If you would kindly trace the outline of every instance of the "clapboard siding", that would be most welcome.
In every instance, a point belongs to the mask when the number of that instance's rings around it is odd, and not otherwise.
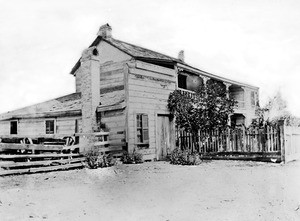
[[[8,121],[1,121],[0,124],[0,135],[9,135],[10,133],[10,122]]]
[[[100,97],[101,95],[100,101],[104,106],[108,104],[112,105],[121,101],[125,96],[124,68],[125,63],[121,62],[113,62],[101,65],[100,70]],[[107,129],[109,130],[109,140],[116,143],[125,142],[125,137],[126,135],[125,130],[125,126],[126,114],[124,109],[120,110],[101,111],[101,122],[105,124]]]
[[[112,63],[104,65],[101,65],[100,70],[100,90],[102,90],[106,88],[112,88],[113,91],[117,88],[113,89],[114,87],[123,86],[124,86],[124,65],[121,61],[121,63]],[[102,99],[105,99],[105,93],[102,92],[101,95]],[[124,91],[123,93],[125,94],[124,88],[123,90]]]
[[[116,143],[125,141],[125,116],[125,110],[114,110],[112,111],[106,111],[102,113],[101,122],[104,123],[109,130],[109,140],[112,142],[116,142]]]
[[[21,135],[29,136],[32,135],[40,135],[45,134],[45,121],[46,119],[41,118],[38,118],[34,119],[20,119],[18,122],[18,134]]]
[[[75,120],[79,118],[58,118],[57,121],[57,134],[66,134],[75,133]]]
[[[148,94],[155,94],[166,95],[168,96],[172,91],[173,93],[173,88],[168,89],[164,88],[150,87],[148,85],[146,89],[144,86],[140,85],[134,85],[132,81],[131,80],[130,91],[131,92],[146,92]]]
[[[56,131],[55,135],[74,135],[75,131],[75,120],[77,119],[78,123],[78,127],[79,133],[81,130],[81,121],[82,123],[81,117],[62,117],[60,118],[41,118],[23,119],[19,119],[18,122],[18,131],[17,136],[24,136],[33,137],[44,136],[46,135],[45,128],[45,121],[48,120],[55,120],[56,127]],[[0,136],[3,135],[10,135],[10,121],[2,121],[0,125]]]
[[[154,80],[156,79],[160,81],[174,81],[174,76],[168,75],[163,75],[163,74],[151,71],[134,68],[131,68],[129,72],[131,73],[129,74],[132,74],[141,75],[145,77],[152,78]]]
[[[129,74],[129,79],[130,85],[146,86],[147,88],[149,87],[151,91],[151,88],[162,89],[170,90],[174,90],[175,86],[175,81],[171,82],[167,82],[155,81],[150,80],[146,78],[147,79],[142,79],[138,77],[135,75]]]
[[[163,100],[165,102],[168,98],[171,91],[167,93],[161,93],[163,94],[155,93],[151,93],[143,91],[131,90],[129,92],[129,96],[132,98],[137,98],[138,100],[138,98],[142,99],[141,98],[147,99],[158,100],[156,99]]]
[[[144,159],[152,159],[156,157],[156,119],[158,113],[168,113],[167,105],[167,101],[170,93],[175,90],[176,79],[175,74],[175,70],[165,68],[155,65],[151,65],[141,62],[137,62],[135,66],[131,65],[128,71],[128,78],[127,76],[128,84],[127,102],[128,108],[128,145],[129,151],[136,149],[144,155]],[[140,113],[148,115],[149,131],[149,148],[142,149],[138,149],[136,145],[137,141],[136,122],[136,115]]]
[[[174,70],[169,68],[167,68],[160,66],[139,61],[136,61],[135,63],[135,67],[141,70],[147,70],[155,73],[159,73],[163,75],[167,75],[174,76]]]

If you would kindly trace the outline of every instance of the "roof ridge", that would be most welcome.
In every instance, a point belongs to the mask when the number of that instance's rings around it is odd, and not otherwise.
[[[118,41],[122,43],[124,43],[134,47],[138,47],[142,49],[150,51],[154,53],[160,54],[164,56],[169,57],[171,60],[178,61],[180,60],[176,58],[160,52],[155,51],[151,49],[146,48],[142,46],[141,46],[131,43],[126,42],[118,39],[112,38],[110,38],[116,41]],[[106,39],[104,38],[102,39],[108,42],[112,42],[111,43],[113,42],[109,41],[109,39]],[[131,55],[134,57],[137,57],[133,55]],[[115,46],[119,48],[119,47],[115,45]]]

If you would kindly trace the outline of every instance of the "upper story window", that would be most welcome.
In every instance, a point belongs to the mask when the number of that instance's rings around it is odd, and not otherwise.
[[[10,134],[17,134],[18,124],[18,122],[16,121],[11,121],[10,124]]]
[[[143,144],[149,143],[149,134],[148,119],[148,115],[146,114],[137,114],[136,119],[137,117],[137,142]]]
[[[53,120],[46,120],[45,122],[46,134],[54,134],[55,132],[55,121]]]
[[[191,91],[197,91],[203,84],[203,79],[200,77],[198,75],[184,72],[180,72],[178,75],[178,87],[179,89],[183,89]]]
[[[79,131],[78,123],[78,119],[75,119],[75,133],[78,133]]]
[[[253,91],[251,91],[251,106],[255,106],[256,104],[256,98],[255,97],[256,93]]]
[[[187,89],[187,76],[180,74],[178,74],[178,88]]]

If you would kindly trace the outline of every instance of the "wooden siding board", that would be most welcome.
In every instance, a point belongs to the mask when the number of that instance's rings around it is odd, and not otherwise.
[[[163,81],[167,80],[168,81],[173,81],[173,83],[176,79],[174,75],[166,75],[159,73],[154,72],[146,70],[142,70],[134,68],[130,68],[129,71],[130,74],[142,75],[146,77],[151,77],[152,79],[152,77],[157,79],[161,79]]]
[[[173,82],[167,82],[156,80],[145,79],[138,77],[140,76],[129,74],[129,84],[132,85],[137,85],[141,86],[141,85],[146,87],[162,89],[173,90],[175,90],[175,81]],[[129,86],[129,90],[131,89]]]
[[[103,73],[111,71],[116,71],[123,68],[125,66],[123,65],[127,63],[127,61],[123,61],[125,62],[113,62],[105,64],[101,64],[100,69],[100,73]]]
[[[161,66],[155,65],[140,61],[136,61],[136,68],[141,69],[147,70],[152,72],[155,73],[159,73],[163,75],[167,75],[174,76],[175,74],[175,73],[174,69],[166,68]]]
[[[105,69],[101,68],[101,74],[100,78],[101,77],[100,79],[103,79],[107,77],[113,77],[113,79],[115,75],[116,76],[118,74],[122,75],[123,73],[123,66],[121,67],[117,67],[119,68],[108,70],[103,70]]]
[[[101,83],[100,87],[101,87],[100,91],[101,90],[105,88],[113,88],[118,86],[122,86],[123,84],[123,82],[119,81],[121,82],[115,82],[107,84],[104,83],[106,82]]]
[[[133,98],[135,97],[137,98],[141,98],[152,99],[156,100],[158,99],[167,101],[169,97],[169,94],[155,94],[146,92],[142,91],[144,92],[138,91],[134,91],[130,90],[129,92],[129,96]]]
[[[81,126],[81,118],[75,117],[66,117],[62,118],[46,118],[26,119],[22,119],[18,120],[18,136],[46,136],[45,131],[45,121],[49,119],[53,119],[56,120],[56,133],[54,134],[69,134],[71,135],[75,133],[75,120],[77,119],[79,123],[79,129]],[[2,128],[2,132],[1,130],[0,135],[9,135],[10,133],[10,121],[8,121],[4,124],[1,124],[0,128]],[[7,125],[4,128],[3,125]]]
[[[128,91],[140,92],[144,92],[153,94],[157,95],[158,94],[162,94],[168,96],[169,96],[169,94],[175,90],[174,88],[172,89],[159,88],[155,87],[151,87],[147,86],[145,89],[145,86],[141,85],[139,85],[131,84],[130,90]]]
[[[149,148],[141,150],[139,151],[143,151],[143,155],[152,158],[156,157],[156,121],[157,113],[161,113],[168,114],[167,103],[168,98],[170,93],[175,90],[176,78],[173,76],[163,75],[156,71],[143,70],[136,68],[137,69],[130,68],[130,72],[128,76],[128,108],[128,142],[129,146],[134,146],[136,142],[136,113],[143,113],[148,114],[149,124]]]

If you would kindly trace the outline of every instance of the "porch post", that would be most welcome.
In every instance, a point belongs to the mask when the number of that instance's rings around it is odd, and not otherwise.
[[[203,83],[205,87],[206,85],[208,80],[210,80],[210,78],[206,76],[201,75],[199,76],[203,79]]]
[[[230,128],[227,128],[228,135],[226,139],[227,146],[226,144],[226,150],[229,151],[230,149],[230,137],[229,139],[230,135],[229,136],[230,132]],[[226,87],[226,95],[229,100],[230,95],[229,92],[229,88],[232,84],[224,82],[223,83]],[[231,115],[228,115],[228,120],[227,125],[230,126],[231,126]]]
[[[230,98],[229,87],[233,84],[223,82],[223,83],[226,87],[226,95],[228,99]],[[228,118],[228,123],[227,123],[229,127],[231,124],[231,117],[230,119],[231,115],[229,115]]]
[[[230,94],[229,93],[229,87],[233,84],[223,82],[223,83],[226,87],[227,97],[228,99]]]

